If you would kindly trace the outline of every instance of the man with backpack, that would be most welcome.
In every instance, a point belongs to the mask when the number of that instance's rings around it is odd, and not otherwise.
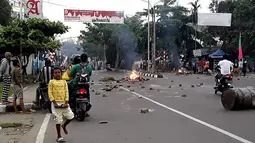
[[[5,55],[5,59],[4,57],[1,61],[0,72],[0,77],[2,78],[3,82],[2,99],[2,103],[4,104],[11,103],[8,100],[9,93],[11,82],[11,74],[10,76],[11,70],[11,60],[12,54],[10,52],[6,52]]]
[[[68,72],[69,77],[71,77],[74,79],[70,82],[69,87],[69,91],[70,95],[71,95],[73,91],[76,87],[78,83],[77,75],[78,73],[81,74],[88,74],[90,77],[92,73],[92,68],[88,63],[88,56],[85,54],[81,54],[80,58],[81,62],[80,64],[77,64],[73,66],[72,67],[69,73]],[[90,96],[88,91],[88,100],[90,100]]]

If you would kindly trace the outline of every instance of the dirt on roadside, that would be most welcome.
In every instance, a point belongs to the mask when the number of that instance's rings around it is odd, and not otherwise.
[[[13,114],[0,114],[0,140],[1,138],[0,143],[18,143],[20,138],[30,131],[31,129],[34,125],[34,118],[33,114],[15,114],[11,113]]]

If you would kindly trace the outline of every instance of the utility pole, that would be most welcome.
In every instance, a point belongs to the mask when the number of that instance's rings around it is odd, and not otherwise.
[[[21,36],[20,38],[20,56],[19,54],[20,58],[20,69],[22,72],[21,77],[22,75],[22,81],[23,79],[23,71],[24,73],[23,68],[23,62],[22,58],[23,54],[22,55],[23,49],[23,41]],[[18,18],[23,19],[23,5],[24,1],[22,0],[20,2],[20,17]]]
[[[156,65],[155,61],[156,55],[156,19],[155,21],[156,17],[155,10],[155,6],[153,6],[152,9],[153,13],[152,17],[153,21],[152,19],[153,23],[153,40],[152,55],[152,63],[153,61],[152,67],[152,71],[154,74]]]
[[[150,69],[150,1],[148,0],[148,12],[147,10],[148,14],[147,12],[148,16],[148,36],[147,34],[148,38],[148,50],[147,48],[148,52],[147,50],[148,55],[146,56],[148,56],[147,61],[147,69],[149,73]]]

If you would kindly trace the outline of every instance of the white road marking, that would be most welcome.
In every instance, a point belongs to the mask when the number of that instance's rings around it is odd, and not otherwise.
[[[48,112],[45,116],[45,117],[39,131],[37,136],[36,141],[35,143],[43,143],[44,142],[44,138],[47,127],[51,116],[50,112],[49,114]]]
[[[167,106],[158,102],[147,97],[142,95],[135,92],[132,92],[128,89],[123,87],[119,87],[134,94],[135,95],[139,96],[137,97],[142,97],[142,98],[147,100],[164,108],[176,113],[180,115],[196,122],[207,127],[212,129],[216,131],[232,138],[243,143],[254,143],[243,138],[231,133],[227,131],[210,124],[196,118],[182,112]]]

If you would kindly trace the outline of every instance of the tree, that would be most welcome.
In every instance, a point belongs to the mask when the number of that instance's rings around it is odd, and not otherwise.
[[[227,0],[216,3],[215,0],[214,0],[210,3],[211,7],[216,7],[216,8],[215,12],[222,13],[232,13],[232,18],[231,27],[221,27],[209,26],[207,31],[215,37],[220,37],[220,40],[224,42],[223,43],[222,47],[225,51],[229,52],[233,52],[231,51],[237,52],[238,48],[238,43],[239,33],[243,34],[242,35],[242,45],[244,54],[249,55],[255,55],[254,47],[255,45],[255,30],[254,26],[255,22],[254,23],[255,18],[253,13],[255,12],[255,0],[249,0],[231,1]]]
[[[60,42],[55,40],[54,36],[57,34],[62,34],[66,32],[67,32],[68,28],[63,23],[59,22],[53,22],[46,19],[29,19],[27,20],[15,19],[10,25],[2,27],[0,30],[0,47],[2,51],[3,52],[8,51],[17,56],[20,54],[20,47],[22,47],[22,54],[28,59],[25,61],[29,61],[28,58],[30,54],[36,53],[40,51],[55,51],[55,50],[60,48],[61,47],[61,43]],[[25,67],[26,67],[28,63],[26,63]]]
[[[83,38],[83,43],[80,45],[83,47],[84,51],[88,51],[89,56],[90,55],[96,55],[95,52],[99,53],[98,50],[102,51],[106,48],[106,55],[107,63],[111,64],[112,66],[119,67],[122,61],[128,62],[127,64],[126,62],[127,68],[131,68],[132,62],[130,65],[129,61],[133,61],[136,57],[136,53],[140,52],[142,51],[142,47],[144,47],[144,42],[142,36],[142,25],[143,27],[142,21],[138,15],[131,17],[126,17],[124,23],[124,24],[117,25],[97,24],[85,24],[87,28],[86,32],[85,30],[81,31],[81,35]],[[126,55],[132,55],[131,57]],[[139,44],[139,49],[138,47]]]
[[[0,25],[4,26],[8,25],[11,21],[12,20],[11,16],[12,12],[12,8],[8,0],[0,0]]]

